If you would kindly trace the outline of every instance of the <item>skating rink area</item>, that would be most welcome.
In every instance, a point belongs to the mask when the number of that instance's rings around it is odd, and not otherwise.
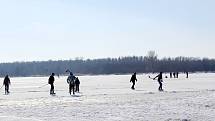
[[[54,96],[49,95],[50,86],[49,85],[39,88],[41,86],[45,85],[48,81],[48,77],[23,77],[11,78],[10,95],[4,95],[4,87],[0,91],[0,121],[215,121],[215,73],[196,73],[194,74],[190,74],[188,80],[185,74],[179,74],[179,78],[175,79],[165,78],[163,84],[164,92],[158,92],[158,82],[155,80],[149,79],[148,76],[154,77],[156,74],[137,74],[138,83],[137,81],[134,91],[130,89],[131,85],[130,81],[131,75],[110,75],[88,76],[78,76],[81,82],[80,89],[80,93],[70,96],[68,92],[68,86],[66,82],[66,76],[55,77],[55,89],[56,95]],[[3,83],[3,78],[0,77],[1,83]],[[168,76],[170,74],[164,74],[163,77]]]

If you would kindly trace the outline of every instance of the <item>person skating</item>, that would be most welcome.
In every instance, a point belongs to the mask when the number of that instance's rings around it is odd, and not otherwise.
[[[163,80],[162,76],[162,72],[160,72],[154,79],[154,81],[157,77],[158,78],[159,88],[158,89],[159,91],[163,91],[162,84]]]
[[[79,92],[79,89],[80,81],[78,77],[75,79],[75,92]]]
[[[10,79],[8,75],[6,75],[4,79],[3,85],[5,86],[5,95],[9,94],[10,93],[9,90],[9,85],[11,84]]]
[[[55,95],[56,93],[54,91],[54,85],[55,77],[54,79],[55,74],[53,72],[49,78],[48,83],[49,84],[51,85],[50,94],[51,95]]]
[[[71,92],[73,91],[73,96],[75,93],[75,82],[74,82],[76,77],[74,76],[72,72],[70,72],[70,74],[67,79],[67,83],[69,84],[69,92],[71,96]]]
[[[130,88],[134,90],[135,89],[134,85],[135,87],[135,81],[137,81],[136,75],[136,71],[132,76],[130,80],[131,83],[132,81],[132,87]]]
[[[173,72],[173,77],[176,78],[176,74],[177,73]]]
[[[170,78],[172,78],[172,72],[170,72]]]
[[[190,77],[189,76],[189,73],[187,71],[186,73],[186,78]]]
[[[176,78],[180,77],[179,76],[179,72],[176,72]]]

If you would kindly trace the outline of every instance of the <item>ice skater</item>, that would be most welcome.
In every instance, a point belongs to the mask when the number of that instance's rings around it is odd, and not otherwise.
[[[172,78],[172,72],[170,72],[170,78]]]
[[[162,72],[160,72],[157,76],[153,78],[154,81],[157,77],[158,78],[159,88],[158,89],[159,91],[163,91],[162,84],[163,80],[162,76]]]
[[[4,79],[3,85],[5,86],[5,95],[9,94],[10,93],[9,90],[9,85],[11,84],[10,79],[8,75],[6,75]]]
[[[76,77],[74,76],[72,72],[70,72],[70,74],[67,79],[67,83],[69,84],[69,92],[71,96],[71,92],[73,91],[73,96],[75,93],[75,81]]]
[[[130,80],[131,83],[132,81],[132,87],[130,88],[134,90],[135,89],[134,85],[135,87],[135,81],[137,81],[136,75],[136,71],[132,76]]]
[[[79,91],[80,79],[79,81],[78,77],[76,77],[75,82],[75,92],[79,92]]]
[[[51,95],[55,95],[56,93],[54,91],[54,85],[55,77],[54,79],[55,74],[53,72],[49,78],[48,83],[49,84],[51,85],[50,94]]]
[[[179,72],[176,72],[176,78],[180,77],[179,76]]]
[[[190,77],[189,76],[189,73],[187,71],[186,73],[186,78]]]
[[[177,73],[173,72],[173,77],[176,78],[176,74]]]

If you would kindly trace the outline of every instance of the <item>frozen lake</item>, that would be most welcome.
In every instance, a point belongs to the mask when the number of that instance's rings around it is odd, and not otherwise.
[[[68,121],[73,120],[86,121],[90,120],[91,121],[143,121],[147,120],[152,121],[180,121],[184,120],[199,121],[206,120],[211,121],[215,121],[215,74],[211,73],[197,73],[195,74],[190,74],[188,79],[185,78],[185,74],[180,74],[178,79],[164,79],[163,87],[165,91],[163,92],[158,92],[158,81],[147,78],[149,75],[153,77],[155,75],[149,74],[138,74],[137,77],[138,81],[136,85],[136,90],[130,90],[131,83],[129,83],[131,75],[111,75],[89,76],[79,76],[80,82],[81,80],[80,92],[73,96],[70,96],[68,92],[68,86],[66,82],[66,77],[55,77],[55,88],[56,96],[50,96],[49,93],[50,86],[49,85],[42,88],[37,88],[48,83],[48,77],[27,77],[11,78],[11,84],[10,95],[4,95],[4,89],[1,89],[0,100],[0,120],[5,121]]]

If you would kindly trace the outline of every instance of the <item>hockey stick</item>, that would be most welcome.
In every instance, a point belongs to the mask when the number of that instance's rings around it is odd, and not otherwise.
[[[156,80],[150,76],[149,77],[148,75],[149,79],[151,79]]]
[[[4,85],[2,85],[0,89],[2,89]]]
[[[47,86],[49,84],[46,84],[44,85],[37,88],[41,88]]]

